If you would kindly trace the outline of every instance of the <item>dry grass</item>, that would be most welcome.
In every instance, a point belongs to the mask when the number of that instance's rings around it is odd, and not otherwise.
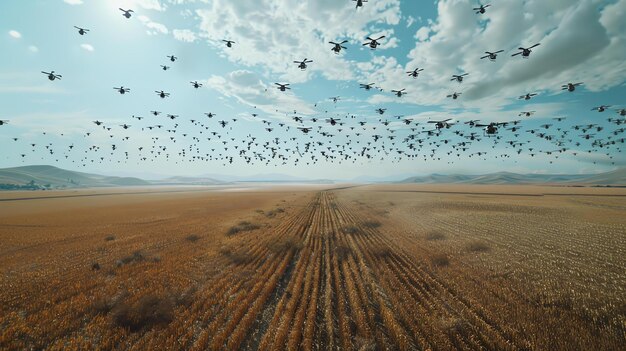
[[[471,252],[486,252],[490,250],[491,249],[489,245],[485,242],[483,241],[476,240],[471,242],[466,245],[466,249]]]
[[[425,239],[431,241],[443,240],[446,239],[446,236],[442,233],[438,231],[430,231],[425,235]]]
[[[226,235],[230,236],[235,235],[239,233],[244,232],[256,230],[260,228],[260,226],[256,224],[254,224],[248,221],[242,221],[237,225],[232,227],[227,231]]]

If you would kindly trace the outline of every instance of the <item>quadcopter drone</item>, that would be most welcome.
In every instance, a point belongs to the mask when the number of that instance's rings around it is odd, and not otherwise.
[[[524,58],[528,58],[530,55],[532,51],[532,49],[540,45],[540,43],[538,43],[528,48],[522,48],[524,47],[517,48],[521,51],[512,55],[512,57],[514,56],[521,55],[523,59]]]
[[[125,13],[121,14],[128,19],[131,18],[131,13],[135,11],[131,10],[133,9],[125,10],[121,8],[118,9],[123,12]]]
[[[369,46],[372,50],[376,49],[379,45],[382,45],[378,42],[381,38],[382,39],[386,37],[384,35],[376,39],[373,39],[369,37],[368,37],[365,39],[370,40],[362,45],[364,46]]]
[[[113,89],[117,90],[119,93],[123,95],[124,94],[130,92],[130,88],[126,88],[122,86],[121,87],[117,88],[119,87],[114,87]]]
[[[175,62],[177,59],[177,57],[173,55],[169,55],[171,56],[165,56],[169,58],[171,62]]]
[[[611,107],[611,105],[600,105],[602,106],[595,107],[590,110],[594,111],[595,109],[595,111],[602,112],[607,111],[605,110]]]
[[[335,97],[328,98],[331,100],[335,103],[337,103],[337,102],[340,98],[339,96],[335,96]]]
[[[170,94],[171,93],[167,93],[161,90],[162,91],[155,91],[159,97],[163,99],[169,96]]]
[[[292,88],[287,87],[291,84],[286,83],[286,84],[275,83],[275,85],[277,85],[279,90],[284,92],[285,91]]]
[[[527,94],[520,96],[519,97],[520,100],[529,100],[533,97],[539,95],[536,93],[527,93]]]
[[[567,83],[566,85],[562,85],[562,90],[566,90],[570,92],[574,92],[575,91],[577,86],[579,86],[583,84],[584,83],[580,82],[578,83]]]
[[[524,116],[529,117],[535,113],[537,111],[524,111],[526,112],[522,111],[524,112],[520,112],[518,116]]]
[[[485,14],[486,12],[486,8],[492,6],[489,4],[485,5],[480,5],[479,7],[475,8],[472,9],[477,12],[475,13],[477,14]]]
[[[429,121],[426,123],[431,123],[435,124],[435,128],[438,130],[444,129],[444,128],[448,129],[454,124],[448,122],[452,120],[451,118],[449,119],[448,119],[440,121]]]
[[[475,124],[474,127],[480,127],[484,128],[484,130],[485,134],[489,135],[493,135],[497,133],[498,129],[498,127],[502,126],[506,126],[509,122],[492,122],[487,125],[483,124]]]
[[[198,81],[192,81],[194,82],[190,82],[194,88],[199,89],[197,88],[202,87],[202,84],[197,82]]]
[[[376,83],[371,83],[367,84],[360,84],[360,88],[362,88],[366,90],[367,91],[368,91],[374,87],[372,86]]]
[[[364,2],[368,2],[368,0],[353,0],[351,1],[355,1],[357,2],[356,5],[355,9],[356,8],[363,7],[363,4]]]
[[[298,127],[298,129],[300,129],[304,134],[308,134],[312,129],[311,127]]]
[[[406,94],[405,89],[400,89],[402,90],[391,90],[391,92],[395,93],[397,97],[402,97],[403,94]]]
[[[131,126],[130,125],[124,124],[119,126],[122,127],[123,129],[127,129]]]
[[[51,81],[55,81],[53,80],[57,79],[61,80],[62,77],[63,76],[54,74],[55,72],[56,71],[47,72],[41,71],[41,73],[46,74],[48,78]]]
[[[498,54],[504,51],[505,50],[498,50],[500,51],[492,52],[487,51],[484,53],[488,54],[482,57],[480,59],[489,58],[490,61],[495,62],[497,58],[497,54]]]
[[[78,33],[81,35],[87,34],[85,33],[89,31],[89,29],[79,28],[81,27],[74,26],[74,28],[78,29]]]
[[[461,75],[453,75],[451,81],[457,80],[456,81],[462,84],[464,76],[466,76],[470,73],[465,73]]]
[[[155,115],[153,116],[157,116],[162,112],[157,111],[151,111],[151,114]]]
[[[166,70],[170,69],[170,67],[165,65],[161,65],[162,70],[166,71]]]
[[[383,115],[385,113],[386,109],[380,108],[375,111],[377,112],[381,115]]]
[[[448,98],[452,98],[454,100],[458,99],[459,96],[463,94],[462,93],[458,93],[454,92],[453,94],[447,95]]]
[[[294,63],[297,63],[299,68],[302,70],[305,70],[307,68],[307,64],[314,62],[311,60],[307,60],[307,58],[306,58],[302,61],[294,61]]]
[[[340,43],[338,43],[330,41],[329,43],[334,45],[332,49],[330,49],[336,53],[334,54],[339,54],[342,49],[346,49],[348,48],[342,45],[348,42],[348,40],[345,40]]]
[[[225,42],[227,47],[231,48],[232,47],[232,43],[233,44],[236,42],[229,40],[223,40],[221,41]]]
[[[425,69],[421,69],[417,68],[415,70],[411,71],[407,71],[406,73],[411,77],[416,78],[418,77],[420,72],[424,70]]]
[[[10,123],[9,122],[8,120],[0,120],[0,126]]]

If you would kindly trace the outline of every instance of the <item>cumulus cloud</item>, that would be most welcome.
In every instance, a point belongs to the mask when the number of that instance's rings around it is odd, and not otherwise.
[[[83,4],[83,0],[63,0],[66,4],[73,5],[79,5]]]
[[[8,33],[10,36],[16,39],[20,39],[22,36],[20,32],[14,30],[10,30]]]
[[[147,34],[151,35],[162,34],[168,34],[169,32],[168,28],[164,25],[160,23],[152,21],[150,18],[144,15],[141,15],[137,17],[141,23],[142,23],[148,28],[147,33]]]
[[[95,50],[93,46],[89,44],[81,44],[81,48],[87,51],[92,52]]]
[[[190,43],[195,41],[197,38],[196,34],[192,31],[187,29],[173,29],[172,33],[175,39],[181,41]]]
[[[34,53],[40,52],[39,51],[39,50],[37,46],[31,45],[28,47],[29,51],[30,51]]]

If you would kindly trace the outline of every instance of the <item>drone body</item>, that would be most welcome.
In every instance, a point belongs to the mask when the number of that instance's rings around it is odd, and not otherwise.
[[[369,37],[365,38],[368,40],[370,40],[362,45],[365,46],[369,46],[370,48],[370,49],[374,50],[380,45],[381,45],[379,41],[380,40],[386,37],[383,35],[376,39],[373,39]]]
[[[565,85],[562,85],[562,90],[566,90],[570,92],[574,92],[575,91],[577,86],[579,86],[583,84],[584,83],[580,82],[578,83],[569,83]]]
[[[112,88],[116,90],[119,92],[119,93],[123,95],[124,94],[128,92],[130,92],[130,88],[126,88],[122,86],[118,87],[120,88],[116,87]]]
[[[348,40],[341,41],[343,42],[338,43],[330,41],[329,43],[334,45],[332,49],[330,50],[334,51],[335,54],[339,54],[340,53],[342,49],[346,49],[348,48],[342,45],[348,42]]]
[[[451,81],[455,81],[455,79],[458,83],[462,83],[465,76],[466,76],[470,73],[465,73],[461,75],[453,75]]]
[[[306,57],[303,61],[295,61],[293,62],[298,64],[298,68],[302,69],[300,70],[305,70],[307,68],[307,64],[313,62],[312,60],[308,60]]]
[[[85,34],[89,31],[89,29],[79,28],[81,27],[74,26],[74,28],[78,29],[79,36],[80,34],[81,36]]]
[[[133,9],[125,10],[121,8],[118,9],[123,12],[125,13],[121,14],[126,18],[128,19],[132,17],[131,13],[135,11],[131,10]]]
[[[60,75],[55,74],[55,71],[46,72],[42,71],[41,72],[41,73],[46,74],[49,80],[52,81],[56,80],[57,79],[61,80],[62,76]]]
[[[368,2],[368,0],[354,0],[352,1],[356,1],[356,7],[354,8],[358,9],[359,7],[363,7],[363,4],[364,2]]]
[[[232,47],[232,43],[233,44],[236,42],[229,40],[223,40],[221,41],[225,42],[227,47],[230,48]]]
[[[487,51],[485,52],[487,55],[481,57],[481,59],[488,58],[489,58],[490,61],[495,62],[498,54],[504,51],[505,50],[498,50],[500,51],[492,52]]]
[[[406,72],[409,76],[413,78],[417,78],[418,77],[420,72],[424,70],[425,69],[421,69],[417,68],[416,69],[412,71],[408,71]]]
[[[289,85],[288,83],[284,84],[276,83],[274,84],[277,85],[279,90],[283,92],[289,89],[292,89],[288,87]]]
[[[520,51],[510,56],[512,56],[513,57],[519,55],[526,59],[529,58],[530,54],[532,53],[532,49],[540,45],[540,43],[538,43],[528,48],[524,48],[522,47],[518,48]]]

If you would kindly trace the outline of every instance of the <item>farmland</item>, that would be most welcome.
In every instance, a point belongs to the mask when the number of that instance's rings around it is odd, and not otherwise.
[[[198,191],[79,196],[70,191],[57,198],[18,200],[24,196],[8,193],[0,204],[0,349],[82,350],[87,349],[154,350],[158,349],[331,350],[337,349],[444,350],[616,350],[625,348],[626,321],[626,191],[617,189],[518,187],[375,185],[339,188],[279,187],[232,192]]]

